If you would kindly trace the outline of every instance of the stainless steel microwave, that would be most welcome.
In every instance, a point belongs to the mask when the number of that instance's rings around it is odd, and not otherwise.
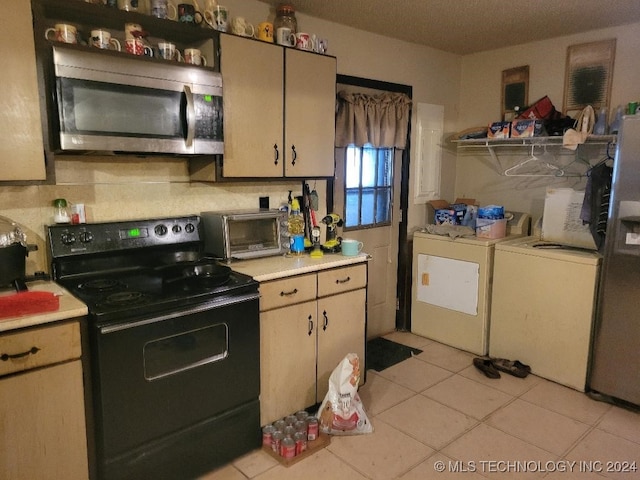
[[[110,54],[54,45],[53,50],[57,106],[59,121],[59,142],[61,151],[96,151],[177,154],[223,154],[223,118],[222,79],[220,74],[209,69],[189,65],[152,60],[125,54]]]
[[[267,256],[280,255],[289,251],[289,241],[287,227],[287,212],[271,209],[258,209],[254,210],[214,211],[200,213],[206,253],[229,262],[236,259],[247,259]]]

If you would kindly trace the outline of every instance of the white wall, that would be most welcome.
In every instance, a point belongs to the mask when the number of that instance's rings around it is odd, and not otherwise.
[[[501,72],[506,69],[526,65],[530,67],[529,90],[529,103],[547,95],[559,111],[563,105],[565,68],[568,46],[615,38],[616,46],[611,99],[611,110],[630,101],[640,99],[640,63],[637,58],[640,47],[640,23],[626,26],[600,30],[465,56],[462,60],[459,130],[485,125],[500,120],[501,84]],[[509,178],[500,176],[494,168],[487,150],[459,150],[455,188],[456,196],[476,198],[482,204],[502,204],[513,210],[531,212],[535,217],[542,214],[546,185],[571,186],[578,189],[584,188],[585,178],[569,178],[555,179],[546,177],[534,178],[515,177]],[[604,155],[603,149],[592,149],[584,155],[585,159],[597,160]],[[523,151],[524,157],[502,157],[507,167],[528,156],[529,151]],[[558,161],[565,164],[575,157],[563,155]],[[557,148],[553,152],[570,152],[565,149]]]

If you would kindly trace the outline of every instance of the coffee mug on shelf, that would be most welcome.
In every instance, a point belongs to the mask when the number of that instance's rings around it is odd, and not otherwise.
[[[343,256],[354,256],[358,255],[361,251],[363,247],[363,243],[357,240],[351,239],[343,239],[341,242],[341,251]]]
[[[228,31],[228,9],[224,6],[218,5],[213,8],[212,15],[213,13],[213,24],[215,29],[219,31],[226,32]]]
[[[171,3],[167,0],[150,0],[150,15],[159,18],[164,19],[177,20],[177,8]]]
[[[112,37],[110,32],[106,30],[102,29],[96,29],[91,31],[90,44],[95,47],[102,49],[108,49],[112,48],[120,52],[121,48],[120,42],[116,39]]]
[[[125,48],[127,53],[139,56],[146,55],[144,56],[154,57],[153,49],[145,44],[141,39],[137,38],[133,38],[131,39],[126,39],[125,44]]]
[[[232,33],[242,36],[249,37],[253,37],[255,33],[254,26],[250,23],[246,22],[246,20],[242,17],[235,17],[232,22]]]
[[[77,44],[77,28],[73,25],[62,23],[58,23],[52,28],[47,28],[45,31],[45,38],[49,40],[53,40],[65,43],[73,44]],[[49,36],[53,33],[53,38]]]
[[[256,38],[260,40],[268,42],[273,43],[274,40],[273,35],[273,24],[269,22],[263,22],[258,25],[256,31]]]
[[[117,7],[122,10],[129,11],[133,12],[146,13],[145,3],[144,0],[117,0]]]
[[[180,3],[177,8],[177,13],[179,22],[194,26],[201,24],[204,18],[202,14],[198,10],[197,12],[195,8],[192,4]]]
[[[296,38],[291,29],[287,27],[279,27],[276,32],[276,43],[283,46],[294,47],[296,44]]]
[[[314,50],[313,40],[308,33],[299,32],[295,34],[296,40],[296,48],[301,50],[312,51]]]
[[[192,48],[188,48],[184,50],[184,59],[185,63],[195,65],[202,65],[207,66],[206,58],[204,57],[199,49]]]
[[[183,59],[182,56],[177,48],[176,50],[176,45],[172,43],[168,42],[159,42],[158,45],[158,49],[159,55],[162,59],[169,60],[176,60],[182,63]]]

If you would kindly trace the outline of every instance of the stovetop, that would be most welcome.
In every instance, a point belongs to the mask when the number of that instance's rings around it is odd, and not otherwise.
[[[193,305],[213,301],[220,301],[229,297],[257,290],[257,284],[251,277],[231,271],[226,275],[221,275],[214,280],[191,279],[170,270],[159,271],[154,268],[141,268],[127,274],[117,273],[107,273],[78,278],[59,279],[59,283],[88,306],[90,316],[98,320],[122,319],[149,315],[160,312],[170,312]]]
[[[161,312],[169,314],[199,304],[223,301],[227,298],[246,293],[255,294],[258,284],[249,276],[232,271],[228,266],[218,264],[215,259],[203,257],[201,252],[203,243],[199,216],[181,217],[74,225],[58,225],[48,227],[48,245],[52,260],[53,279],[89,306],[89,316],[100,323],[126,320],[135,317],[148,317]]]

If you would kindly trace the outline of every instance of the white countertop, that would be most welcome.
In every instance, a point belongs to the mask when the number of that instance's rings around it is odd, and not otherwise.
[[[44,281],[38,280],[27,284],[29,291],[36,291],[51,292],[59,295],[59,309],[55,311],[36,314],[32,314],[16,317],[0,318],[0,332],[58,321],[68,319],[85,316],[88,312],[87,306],[58,284],[52,281]],[[15,291],[2,291],[0,295],[6,295],[15,294]]]
[[[307,254],[298,257],[290,256],[277,256],[248,260],[240,260],[232,262],[229,266],[235,271],[251,276],[258,282],[262,282],[307,273],[360,263],[367,262],[370,258],[366,253],[361,253],[356,256],[344,256],[340,254],[329,254],[325,253],[321,258],[312,258]]]

